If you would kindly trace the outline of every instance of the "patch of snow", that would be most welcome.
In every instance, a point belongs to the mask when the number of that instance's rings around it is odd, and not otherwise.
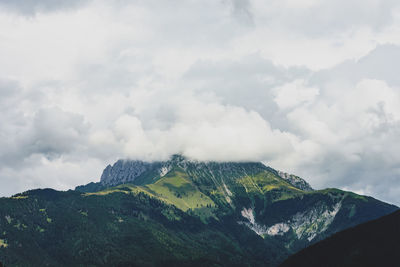
[[[278,223],[268,228],[266,233],[271,236],[280,235],[282,235],[290,230],[290,226],[288,224],[284,223]]]
[[[170,168],[163,166],[165,167],[162,167],[159,171],[159,173],[160,177],[164,177],[170,170]]]
[[[232,193],[228,188],[224,182],[223,181],[223,185],[225,190],[229,196],[230,196],[234,195]]]
[[[247,208],[243,208],[242,212],[241,210],[241,215],[245,218],[249,220],[251,224],[254,224],[255,222],[254,213],[253,215],[253,210],[251,208],[245,209]]]
[[[241,221],[237,223],[242,224],[246,225],[246,226],[257,234],[261,236],[265,235],[267,232],[267,231],[266,227],[255,222],[255,219],[253,209],[249,208],[248,209],[244,208],[243,209],[241,212],[241,214],[244,218],[248,219],[248,222],[245,222]]]

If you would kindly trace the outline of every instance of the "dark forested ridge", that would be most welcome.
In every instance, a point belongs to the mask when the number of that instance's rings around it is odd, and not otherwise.
[[[307,248],[292,256],[281,265],[283,267],[308,266],[312,267],[327,266],[335,267],[348,266],[399,266],[400,238],[400,210],[378,219],[351,228],[338,233],[326,239]]]
[[[122,162],[106,168],[103,183],[93,183],[65,192],[56,191],[51,189],[33,190],[0,200],[0,261],[7,266],[277,266],[290,255],[339,231],[393,212],[397,207],[372,198],[336,189],[314,190],[301,178],[276,171],[259,163],[217,163],[191,162],[181,157],[176,157],[168,162],[147,164],[142,162]]]
[[[172,206],[163,203],[142,193],[136,194],[115,193],[102,196],[83,196],[75,191],[60,192],[49,189],[31,191],[10,199],[0,199],[1,207],[0,212],[1,220],[0,259],[8,266],[162,266],[198,266],[211,265],[222,266],[259,266],[272,264],[277,260],[278,246],[265,246],[262,239],[244,226],[229,221],[223,222],[212,221],[205,225],[199,218],[190,215]]]

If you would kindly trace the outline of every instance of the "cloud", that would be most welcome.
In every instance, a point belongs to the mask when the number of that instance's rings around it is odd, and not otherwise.
[[[332,34],[343,34],[343,32],[352,31],[362,27],[367,27],[374,31],[378,31],[393,24],[395,13],[394,12],[399,5],[397,1],[390,0],[386,1],[372,0],[363,1],[359,0],[341,1],[320,1],[308,0],[300,1],[287,0],[283,1],[254,1],[255,16],[268,21],[272,26],[289,28],[293,31],[315,37]]]
[[[48,12],[52,12],[60,10],[77,8],[79,6],[89,2],[89,0],[63,0],[59,1],[45,0],[2,0],[0,3],[0,7],[25,15],[33,16],[37,13]]]
[[[77,161],[69,161],[63,158],[49,159],[41,155],[35,154],[26,159],[32,163],[25,167],[23,162],[16,168],[9,166],[0,168],[0,186],[2,189],[2,196],[9,196],[16,193],[37,188],[55,188],[63,190],[71,189],[72,185],[85,183],[85,184],[97,179],[101,174],[104,165],[102,161],[92,158],[86,158],[85,160]]]
[[[319,93],[319,88],[311,88],[304,85],[304,80],[296,80],[292,82],[287,83],[280,87],[274,88],[275,96],[274,100],[277,104],[280,109],[292,108],[298,105],[303,104],[308,102],[312,102]]]
[[[400,79],[394,66],[400,59],[400,49],[399,45],[389,44],[379,45],[366,55],[357,60],[348,60],[331,68],[325,70],[321,70],[312,77],[311,82],[316,84],[325,83],[331,81],[333,76],[338,82],[347,82],[354,83],[365,78],[383,80],[389,84],[395,86],[400,86]]]
[[[297,79],[308,77],[311,71],[305,67],[300,67],[296,66],[290,67],[286,67],[278,65],[264,58],[259,54],[251,54],[234,61],[230,60],[224,60],[218,61],[212,60],[195,62],[184,75],[184,81],[197,92],[207,92],[216,96],[222,103],[244,107],[248,110],[254,110],[269,121],[273,127],[284,127],[281,117],[276,114],[279,110],[277,104],[274,100],[275,95],[274,88],[285,84]]]
[[[273,167],[304,176],[316,189],[329,186],[355,190],[397,203],[400,190],[397,148],[399,132],[399,103],[400,21],[397,1],[359,0],[329,2],[310,0],[260,1],[256,0],[206,1],[101,1],[1,1],[0,6],[0,123],[0,194],[7,195],[34,187],[51,187],[65,189],[91,181],[97,181],[103,167],[119,158],[128,158],[153,160],[164,159],[174,153],[182,153],[190,157],[205,160],[263,160]]]
[[[49,157],[55,156],[59,156],[63,154],[67,154],[78,149],[79,144],[86,142],[85,137],[87,135],[88,125],[85,124],[83,116],[76,114],[65,112],[57,108],[51,108],[47,109],[41,109],[34,115],[32,129],[32,135],[29,141],[29,148],[26,149],[32,152],[45,155]]]
[[[1,131],[2,138],[1,143],[2,151],[0,152],[1,166],[10,166],[23,168],[25,164],[30,164],[29,158],[33,155],[41,155],[49,159],[65,156],[71,153],[77,153],[81,152],[79,146],[84,145],[88,127],[83,120],[82,116],[62,111],[58,108],[50,108],[46,109],[41,109],[31,116],[21,113],[10,114],[9,112],[5,114],[11,117],[1,119],[8,120],[6,124],[3,124]]]
[[[250,25],[254,25],[254,21],[253,14],[251,10],[251,4],[249,0],[232,0],[233,11],[233,15],[235,16],[241,21],[246,24]]]
[[[317,187],[334,186],[340,184],[345,188],[376,194],[380,197],[389,201],[396,202],[395,193],[385,194],[383,188],[390,185],[394,192],[399,192],[400,187],[394,181],[399,174],[398,163],[400,159],[396,151],[398,150],[397,141],[400,126],[399,115],[400,93],[398,88],[389,86],[386,82],[380,80],[362,79],[351,87],[342,88],[335,94],[328,94],[322,93],[309,103],[298,106],[286,114],[291,129],[289,131],[297,136],[301,141],[291,159],[287,159],[286,165],[294,167],[296,173],[307,175],[303,170],[308,170],[309,181]],[[321,86],[321,91],[332,89]]]
[[[168,100],[172,102],[181,103],[176,106],[175,111],[177,116],[167,129],[162,130],[158,127],[145,129],[137,117],[130,115],[123,115],[115,122],[114,131],[116,142],[121,144],[125,156],[135,159],[164,160],[173,154],[180,153],[190,158],[201,160],[228,161],[254,161],[275,158],[292,150],[291,143],[287,133],[271,129],[270,124],[254,111],[247,112],[242,108],[222,105],[217,103],[206,103],[187,97]]]

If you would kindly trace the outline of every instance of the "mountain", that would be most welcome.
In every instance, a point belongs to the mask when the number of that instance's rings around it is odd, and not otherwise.
[[[327,266],[331,267],[354,266],[399,266],[400,236],[400,210],[396,212],[378,219],[354,227],[343,231],[336,234],[303,250],[292,256],[281,265],[282,267],[303,266]]]
[[[390,205],[372,198],[336,189],[313,190],[308,183],[299,177],[281,172],[257,162],[202,162],[187,159],[176,154],[170,160],[159,162],[120,160],[111,166],[106,167],[99,182],[77,187],[74,191],[60,192],[48,189],[30,191],[0,200],[0,261],[11,266],[236,266],[276,266],[290,255],[339,231],[382,216],[397,210],[396,206]]]
[[[315,190],[302,178],[275,170],[258,162],[202,162],[189,160],[179,155],[175,155],[170,160],[162,162],[148,162],[124,160],[119,160],[115,164],[107,166],[102,175],[99,183],[78,187],[77,190],[94,194],[107,194],[113,192],[118,192],[120,187],[129,188],[130,192],[141,192],[197,216],[205,223],[212,218],[216,220],[229,217],[238,223],[248,228],[265,240],[273,240],[285,247],[284,255],[291,254],[336,232],[347,228],[379,217],[394,211],[397,207],[381,202],[375,199],[336,189]]]
[[[388,214],[398,208],[368,197],[360,196],[356,194],[335,189],[313,190],[307,182],[299,177],[278,171],[258,162],[202,162],[189,160],[179,155],[175,155],[168,161],[151,163],[139,161],[119,160],[112,166],[106,167],[97,186],[95,191],[103,190],[101,194],[118,191],[118,185],[123,184],[133,192],[143,192],[164,202],[175,206],[183,211],[190,211],[201,218],[205,223],[211,217],[217,219],[224,216],[233,215],[237,219],[238,223],[243,224],[263,238],[267,236],[283,242],[290,252],[296,251],[310,244],[345,228]],[[90,192],[93,185],[78,187],[77,191]]]

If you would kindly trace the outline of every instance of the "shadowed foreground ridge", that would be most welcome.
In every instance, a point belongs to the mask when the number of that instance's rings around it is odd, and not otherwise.
[[[329,266],[333,267],[346,266],[399,266],[400,238],[400,210],[373,221],[365,223],[338,233],[326,239],[307,248],[292,256],[281,265],[282,267],[309,266]]]

